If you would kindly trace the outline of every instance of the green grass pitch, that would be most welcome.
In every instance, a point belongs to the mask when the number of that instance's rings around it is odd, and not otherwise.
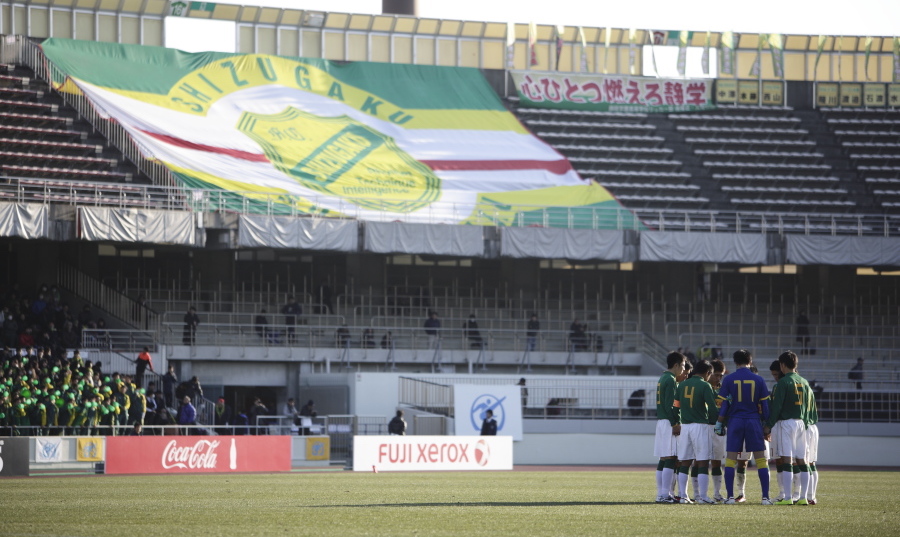
[[[749,502],[737,505],[659,505],[652,503],[656,491],[652,467],[644,471],[597,470],[440,473],[358,473],[339,471],[297,472],[286,474],[42,477],[0,480],[0,536],[167,536],[209,535],[262,536],[287,535],[346,536],[418,535],[553,536],[569,535],[680,536],[764,535],[818,537],[833,535],[896,535],[900,517],[892,497],[899,474],[895,472],[820,471],[819,506],[761,506],[756,475],[748,474],[747,487]]]

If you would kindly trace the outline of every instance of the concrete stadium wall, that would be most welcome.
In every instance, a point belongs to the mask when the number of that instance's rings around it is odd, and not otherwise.
[[[615,465],[654,464],[653,449],[653,434],[602,434],[592,433],[536,434],[525,433],[523,441],[514,444],[514,465]],[[818,464],[822,466],[835,465],[888,467],[900,467],[896,454],[900,448],[900,437],[844,436],[821,436]]]

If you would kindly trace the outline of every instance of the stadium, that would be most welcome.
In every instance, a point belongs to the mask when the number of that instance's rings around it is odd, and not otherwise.
[[[180,488],[174,502],[189,502],[207,487],[290,494],[294,478],[333,495],[311,503],[271,505],[286,527],[253,518],[225,523],[198,515],[192,530],[222,533],[321,532],[291,524],[336,524],[328,507],[348,507],[340,533],[365,534],[371,509],[436,510],[430,533],[488,533],[488,525],[448,523],[461,495],[475,520],[501,509],[503,534],[588,534],[594,506],[632,535],[656,532],[632,520],[634,505],[650,501],[656,383],[676,348],[692,359],[729,358],[738,348],[751,351],[761,372],[786,349],[800,355],[799,370],[816,392],[823,467],[897,469],[900,347],[900,41],[894,36],[843,36],[566,26],[430,18],[416,15],[415,2],[384,2],[391,9],[375,14],[160,0],[29,0],[0,2],[0,242],[7,253],[0,269],[4,292],[1,475],[44,477],[3,481],[19,492],[16,509],[28,509],[30,488],[69,489],[62,474],[212,474],[140,476],[143,489]],[[170,19],[228,23],[234,28],[234,52],[188,52],[166,47]],[[830,534],[851,518],[869,535],[887,531],[890,518],[867,516],[861,501],[803,523]],[[847,473],[841,485],[863,496],[885,490],[891,473]],[[622,496],[598,501],[588,468],[602,467]],[[481,471],[563,466],[571,498],[540,473]],[[95,494],[127,495],[112,477],[77,480]],[[492,408],[500,424],[498,442],[479,440],[484,408]],[[11,511],[0,518],[17,534],[60,533],[60,527],[14,523]],[[378,515],[372,531],[412,535],[416,528]],[[343,491],[373,486],[378,472],[379,499],[338,500]],[[407,423],[405,437],[388,437],[389,421],[402,409]],[[231,498],[212,498],[203,515],[235,506]],[[66,528],[69,533],[106,534],[113,528],[89,525]],[[538,520],[562,506],[568,526]],[[425,487],[413,507],[402,494],[407,487]],[[135,529],[164,532],[141,515]],[[181,423],[183,398],[190,402],[194,418]],[[142,438],[128,437],[135,420],[145,423]]]

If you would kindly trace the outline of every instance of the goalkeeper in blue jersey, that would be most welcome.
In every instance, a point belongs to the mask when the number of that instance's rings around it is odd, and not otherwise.
[[[769,415],[768,401],[769,391],[763,378],[749,369],[752,362],[752,354],[745,350],[738,350],[733,355],[736,371],[724,377],[718,395],[721,406],[715,429],[716,434],[725,436],[727,424],[725,477],[727,496],[726,504],[735,504],[734,491],[735,470],[738,453],[744,450],[752,452],[757,465],[762,491],[762,505],[773,505],[769,497],[769,474],[763,426]]]

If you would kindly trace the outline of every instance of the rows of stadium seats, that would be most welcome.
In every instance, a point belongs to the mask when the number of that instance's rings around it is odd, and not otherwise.
[[[895,213],[900,209],[900,140],[900,110],[894,109],[881,110],[863,109],[826,109],[821,112],[830,130],[835,136],[854,169],[862,179],[868,192],[874,197],[879,208],[882,212]]]
[[[89,125],[78,118],[46,84],[34,77],[32,72],[21,66],[3,65],[0,69],[0,177],[23,187],[29,201],[47,201],[61,203],[121,203],[123,198],[134,198],[129,205],[149,205],[142,197],[140,188],[128,184],[141,181],[141,177],[133,167],[124,162],[119,152],[111,149],[103,138],[93,133]],[[0,192],[0,196],[8,198],[22,196],[8,190]]]
[[[891,113],[878,112],[874,120],[854,119],[837,132],[846,148],[857,147],[847,137],[881,144],[877,147],[838,156],[817,135],[829,125],[850,119],[804,114],[790,109],[739,106],[692,113],[653,114],[588,112],[522,108],[511,98],[511,109],[540,137],[567,156],[582,176],[595,179],[609,189],[623,204],[643,217],[646,211],[676,209],[707,209],[757,212],[788,211],[795,213],[874,213],[900,206],[900,147],[896,140]],[[841,173],[854,167],[871,183],[870,193],[882,202],[877,208],[861,197],[853,173]],[[679,228],[683,222],[673,221],[656,223]]]
[[[579,174],[586,178],[593,178],[600,182],[628,208],[704,209],[710,200],[700,194],[700,187],[689,182],[691,174],[683,170],[682,163],[674,157],[672,148],[664,147],[665,138],[657,134],[655,126],[647,123],[647,114],[637,113],[575,112],[577,111],[518,108],[518,115],[532,131],[567,157]]]

